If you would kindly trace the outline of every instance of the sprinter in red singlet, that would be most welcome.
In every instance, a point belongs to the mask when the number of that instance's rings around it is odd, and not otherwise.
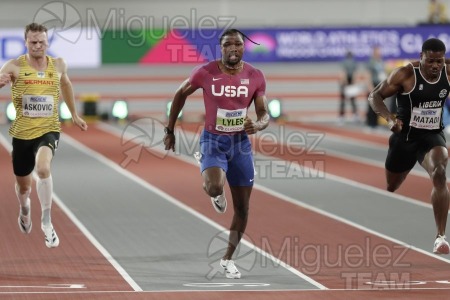
[[[200,152],[197,157],[200,164],[204,190],[211,198],[212,205],[217,212],[224,213],[227,206],[224,190],[225,178],[229,183],[234,209],[234,216],[231,224],[227,251],[221,260],[220,265],[224,268],[227,278],[240,278],[241,274],[236,267],[232,257],[247,225],[250,195],[254,181],[254,168],[252,150],[248,135],[264,129],[268,126],[269,118],[265,93],[266,83],[262,72],[242,60],[244,52],[244,34],[237,29],[229,29],[220,36],[221,59],[207,63],[194,69],[189,78],[185,80],[175,94],[169,116],[169,122],[165,130],[164,142],[166,150],[175,150],[175,137],[174,133],[177,117],[182,109],[188,96],[201,87],[203,94],[205,109],[205,127],[201,134],[200,145]],[[257,117],[256,121],[248,117],[248,109],[253,102]]]

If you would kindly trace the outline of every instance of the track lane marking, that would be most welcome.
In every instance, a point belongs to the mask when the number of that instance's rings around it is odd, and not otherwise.
[[[64,203],[54,191],[52,195],[54,201],[59,207],[92,244],[116,270],[129,285],[136,291],[143,291],[140,287],[129,275],[125,270],[110,254],[78,219]],[[12,146],[0,132],[0,143],[8,152],[12,152]],[[33,178],[36,179],[36,175],[33,171]]]
[[[129,171],[124,169],[118,164],[112,161],[101,154],[84,145],[70,136],[66,135],[64,136],[65,142],[84,153],[90,156],[135,182],[181,209],[187,212],[211,226],[219,230],[219,231],[228,232],[228,229],[215,222],[187,205],[183,203],[161,190]],[[246,240],[242,240],[242,243],[256,252],[265,257],[280,265],[287,270],[311,284],[322,290],[326,290],[328,288],[316,281],[284,262],[276,258],[272,255]],[[117,136],[117,132],[112,132],[116,134]]]
[[[368,228],[349,220],[310,205],[304,202],[292,198],[286,195],[271,190],[261,185],[255,183],[253,187],[265,193],[273,196],[287,202],[301,207],[350,226],[364,231],[377,236],[383,239],[388,240],[394,243],[411,249],[425,255],[442,261],[450,264],[450,260],[440,256],[431,253],[423,249],[408,244],[404,242]],[[335,181],[356,187],[390,197],[394,197],[402,201],[412,204],[428,208],[432,206],[401,195],[391,193],[368,185],[327,173],[327,177]],[[119,137],[122,137],[123,132],[115,127],[105,123],[100,123],[96,127]],[[179,155],[175,158],[196,166],[197,166],[197,162],[193,159],[185,157],[185,155],[179,156]],[[155,147],[152,150],[161,154],[167,153]]]

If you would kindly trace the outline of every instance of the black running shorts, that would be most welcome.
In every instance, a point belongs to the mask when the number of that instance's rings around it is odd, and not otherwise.
[[[385,166],[387,170],[396,173],[400,173],[411,170],[417,162],[422,163],[425,156],[431,149],[437,146],[446,147],[446,141],[444,133],[442,132],[431,132],[406,142],[406,135],[399,133],[394,133],[390,136],[388,153],[386,159]]]
[[[57,148],[60,135],[60,132],[49,132],[40,137],[34,139],[28,140],[19,139],[15,138],[12,139],[12,145],[13,149],[12,154],[13,169],[16,176],[26,176],[30,174],[33,170],[35,166],[35,157],[38,150],[41,146],[47,146],[52,149],[53,156]]]

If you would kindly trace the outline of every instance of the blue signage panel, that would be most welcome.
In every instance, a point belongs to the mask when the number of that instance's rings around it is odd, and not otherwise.
[[[356,27],[334,28],[260,29],[245,29],[241,30],[251,39],[261,45],[257,45],[246,39],[245,45],[246,49],[245,60],[251,62],[280,62],[285,61],[290,62],[337,61],[342,59],[347,51],[352,51],[358,60],[367,60],[370,56],[374,46],[380,46],[384,59],[418,59],[422,43],[430,37],[436,37],[442,40],[450,49],[450,26],[446,25],[413,26],[411,27]],[[220,47],[218,47],[218,39],[221,32],[216,29],[210,31],[203,29],[194,34],[186,32],[185,37],[209,60],[220,57]]]

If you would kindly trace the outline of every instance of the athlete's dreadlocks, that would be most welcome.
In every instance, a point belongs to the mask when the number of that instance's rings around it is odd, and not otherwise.
[[[222,41],[225,36],[235,34],[237,33],[241,35],[243,39],[246,39],[253,43],[257,45],[261,45],[260,44],[255,42],[252,40],[246,35],[239,30],[237,29],[235,29],[231,28],[233,29],[228,29],[224,32],[222,34],[220,37],[219,42],[220,45]]]

